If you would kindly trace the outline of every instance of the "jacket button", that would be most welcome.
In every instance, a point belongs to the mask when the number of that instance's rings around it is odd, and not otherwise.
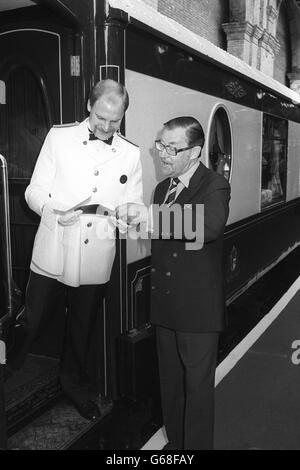
[[[178,253],[174,252],[173,255],[174,258],[177,258],[178,257]]]
[[[151,272],[154,272],[152,273],[156,272],[156,269],[155,268],[151,268]]]
[[[114,148],[112,148],[112,152],[115,153],[116,151],[116,149]]]
[[[97,170],[95,170],[94,173],[95,176],[98,176],[99,175],[99,171]]]
[[[151,286],[151,289],[154,290],[157,288],[155,286]]]
[[[165,295],[169,295],[170,293],[170,291],[168,289],[165,293],[167,294]]]
[[[86,244],[88,244],[89,240],[87,239],[85,239],[84,242]]]
[[[87,227],[92,227],[92,222],[89,222],[87,225]]]
[[[93,193],[96,193],[98,191],[97,187],[93,187],[92,190]]]
[[[166,275],[168,277],[172,276],[171,275],[171,272],[167,272]]]
[[[87,141],[83,141],[83,145],[87,145]]]

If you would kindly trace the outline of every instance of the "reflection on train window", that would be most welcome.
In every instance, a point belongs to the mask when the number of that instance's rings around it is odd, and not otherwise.
[[[4,139],[7,143],[6,154],[8,162],[8,172],[10,178],[30,178],[34,167],[35,162],[46,135],[49,127],[45,101],[40,83],[31,70],[26,67],[17,67],[11,72],[7,81],[7,95],[6,116],[4,120]]]
[[[287,150],[288,123],[286,120],[267,115],[265,113],[263,120],[262,167],[261,208],[263,208],[279,202],[285,200],[286,184]]]
[[[217,109],[213,118],[209,134],[209,164],[211,169],[224,176],[228,180],[230,179],[232,162],[232,146],[230,125],[226,110],[221,107]]]

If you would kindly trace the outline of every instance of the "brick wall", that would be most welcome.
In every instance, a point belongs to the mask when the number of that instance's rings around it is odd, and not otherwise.
[[[159,12],[169,17],[196,33],[209,40],[216,45],[226,50],[226,37],[222,29],[222,23],[229,21],[229,0],[158,0],[158,4],[157,8]],[[148,4],[155,3],[150,0],[143,0]]]
[[[264,23],[268,20],[267,5],[273,5],[274,0],[231,0],[142,0],[148,5],[181,24],[187,28],[212,42],[223,49],[227,50],[227,44],[226,35],[222,28],[222,24],[231,22],[245,24],[245,19],[254,24],[259,23],[261,27],[266,27],[267,24],[261,24],[262,18]],[[280,12],[277,26],[276,37],[280,43],[280,50],[273,63],[273,55],[270,51],[270,56],[264,58],[265,50],[258,51],[258,59],[253,61],[248,56],[248,52],[244,50],[245,46],[245,39],[243,34],[241,34],[240,42],[238,39],[230,43],[230,53],[239,57],[254,67],[256,67],[271,75],[281,83],[288,85],[287,73],[291,72],[291,55],[289,37],[289,28],[286,7],[283,1]]]
[[[246,9],[245,0],[230,0],[230,9],[229,18],[230,22],[241,22],[245,21],[246,17]]]

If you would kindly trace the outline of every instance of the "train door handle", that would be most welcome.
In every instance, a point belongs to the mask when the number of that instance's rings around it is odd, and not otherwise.
[[[2,80],[0,80],[0,104],[6,104],[6,86],[4,81]]]

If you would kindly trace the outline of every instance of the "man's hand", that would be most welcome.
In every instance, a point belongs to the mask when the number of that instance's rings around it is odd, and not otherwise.
[[[133,203],[128,203],[120,205],[116,209],[116,217],[129,225],[137,225],[140,223],[146,223],[148,220],[148,209],[145,205],[141,204]]]
[[[78,210],[76,211],[72,211],[65,214],[59,217],[58,222],[60,225],[65,226],[69,226],[73,225],[79,220],[79,216],[81,215],[83,211],[82,210]]]

